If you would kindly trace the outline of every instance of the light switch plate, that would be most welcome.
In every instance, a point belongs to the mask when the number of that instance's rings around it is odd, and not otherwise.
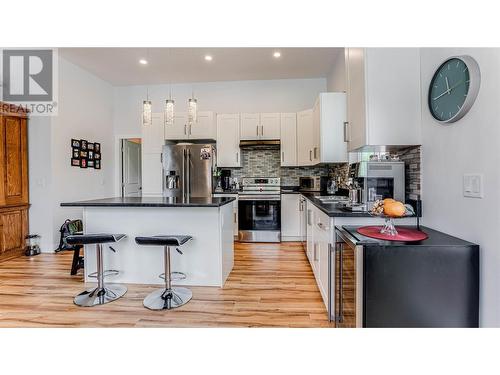
[[[463,179],[463,196],[466,197],[479,198],[483,198],[483,176],[480,174],[464,174]]]

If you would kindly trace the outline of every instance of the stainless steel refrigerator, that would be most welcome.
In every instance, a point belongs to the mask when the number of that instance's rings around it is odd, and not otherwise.
[[[210,143],[204,144],[188,144],[166,145],[163,148],[163,154],[162,158],[163,166],[163,195],[169,197],[175,197],[185,199],[192,197],[212,197],[213,170],[216,166],[215,144]]]

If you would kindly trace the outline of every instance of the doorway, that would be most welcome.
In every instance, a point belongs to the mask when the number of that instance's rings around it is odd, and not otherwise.
[[[141,138],[132,138],[128,139],[121,139],[121,197],[138,197],[142,195],[142,179],[141,146]]]

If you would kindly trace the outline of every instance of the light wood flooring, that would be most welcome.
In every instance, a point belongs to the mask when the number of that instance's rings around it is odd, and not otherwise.
[[[159,286],[128,285],[128,292],[124,297],[109,304],[88,308],[79,307],[73,304],[73,297],[84,289],[81,269],[76,277],[69,275],[72,253],[44,254],[29,258],[23,256],[0,263],[0,327],[329,327],[326,310],[305,254],[300,243],[264,244],[251,244],[235,243],[235,263],[234,268],[223,288],[205,287],[192,287],[193,299],[187,304],[178,309],[167,311],[149,311],[142,306],[143,297]]]

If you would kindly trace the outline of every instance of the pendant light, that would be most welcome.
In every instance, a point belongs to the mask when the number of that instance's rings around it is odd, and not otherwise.
[[[152,125],[152,103],[149,99],[149,88],[147,88],[147,96],[146,100],[143,101],[142,116],[142,122],[144,126],[148,126]],[[147,63],[149,59],[149,50],[146,50],[147,60],[143,60]]]
[[[191,97],[188,101],[188,121],[190,125],[191,125],[197,122],[197,99],[194,98],[194,91],[192,94],[192,99]]]
[[[169,90],[170,88],[169,98],[165,102],[164,117],[165,121],[165,125],[173,125],[174,121],[174,101],[172,98],[172,84],[170,81]],[[169,50],[169,54],[170,56],[170,52]]]
[[[152,103],[149,99],[149,93],[147,88],[147,96],[146,100],[143,101],[143,112],[142,116],[143,120],[142,121],[144,126],[148,126],[152,125]]]

